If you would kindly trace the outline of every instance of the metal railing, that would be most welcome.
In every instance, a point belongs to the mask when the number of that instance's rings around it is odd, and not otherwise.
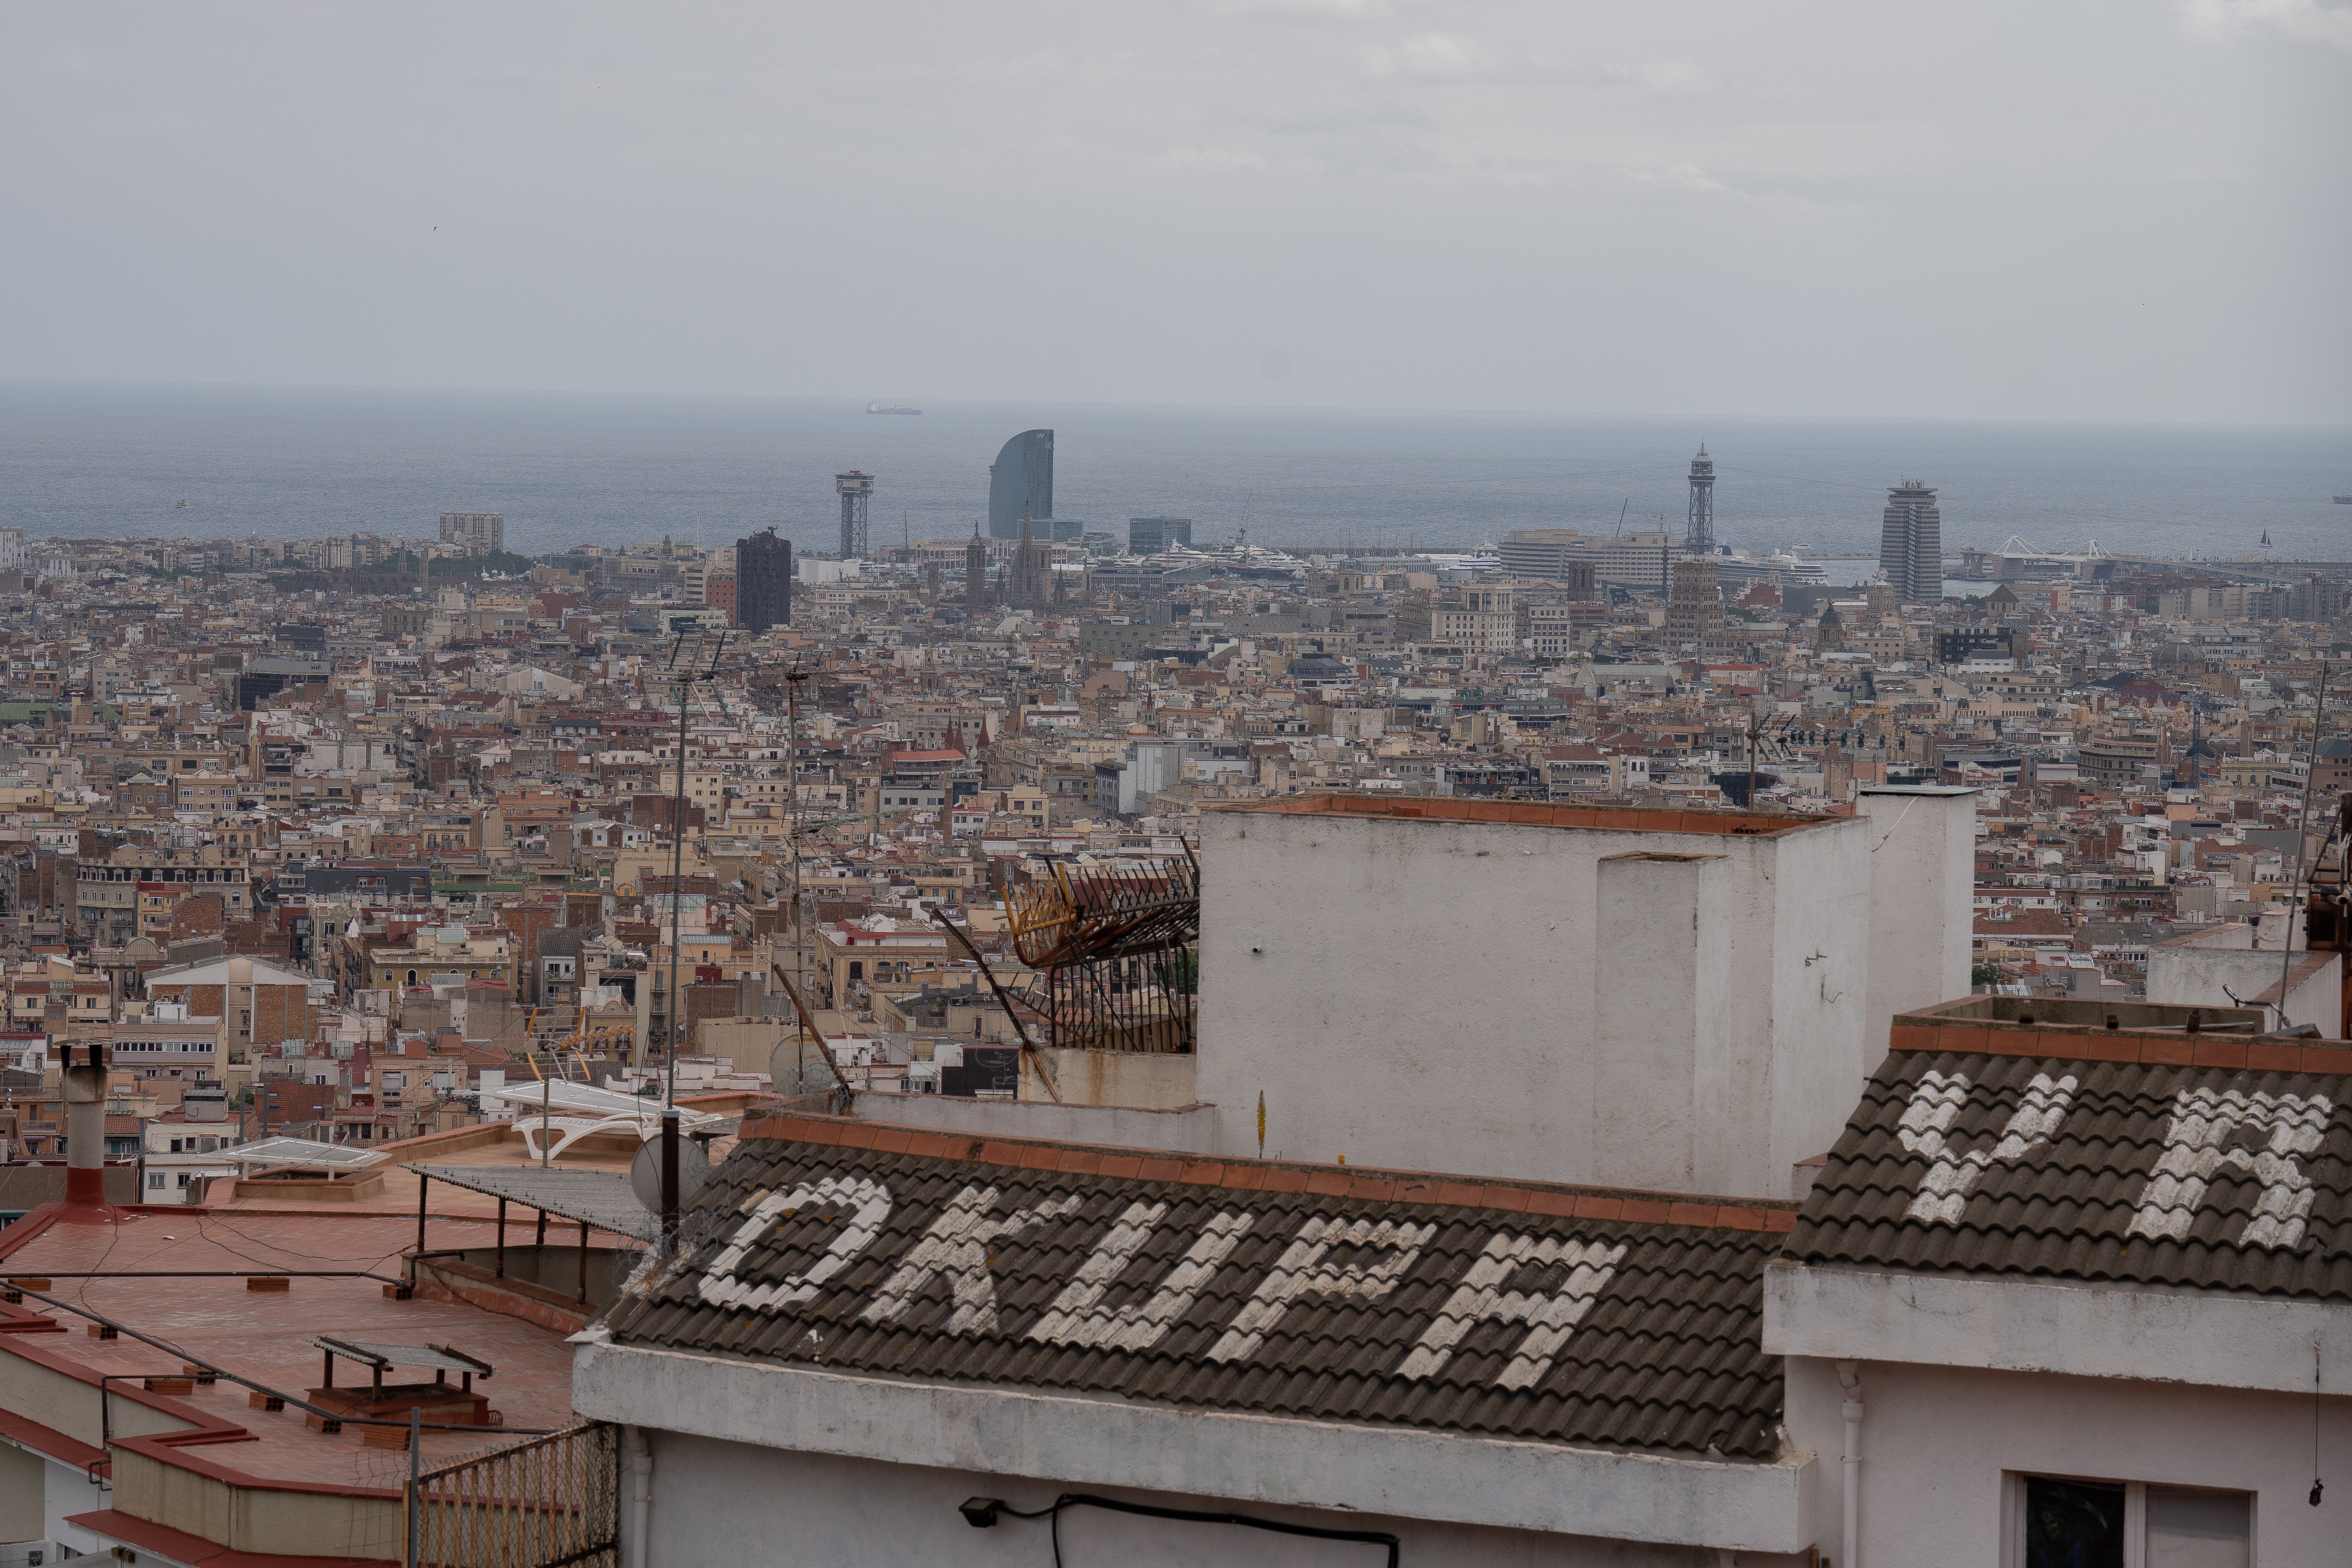
[[[1184,859],[1140,868],[1102,867],[1074,872],[1056,863],[1045,879],[1013,890],[1008,904],[1014,952],[1038,975],[1023,998],[1046,1020],[1055,1047],[1139,1052],[1191,1052],[1194,1047],[1200,910],[1198,863],[1188,844]]]
[[[405,1513],[412,1536],[404,1562],[414,1568],[618,1568],[619,1500],[618,1427],[589,1422],[555,1434],[418,1470],[409,1484]]]

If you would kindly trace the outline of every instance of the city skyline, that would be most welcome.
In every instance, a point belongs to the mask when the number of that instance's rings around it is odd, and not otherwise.
[[[0,1568],[673,1568],[688,1563],[1106,1563],[2239,1568],[2328,1559],[2347,1533],[2320,1504],[2351,1427],[2352,1101],[2352,0],[1674,0],[1648,8],[1504,0],[900,0],[885,7],[26,3],[0,50],[12,314],[0,351]]]

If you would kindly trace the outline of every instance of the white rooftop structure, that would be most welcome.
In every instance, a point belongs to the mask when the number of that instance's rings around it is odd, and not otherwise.
[[[208,1159],[242,1165],[260,1164],[328,1170],[356,1170],[374,1164],[383,1159],[383,1152],[287,1136],[273,1136],[220,1149]]]
[[[510,1083],[482,1090],[480,1099],[486,1115],[499,1103],[508,1107],[530,1159],[555,1158],[579,1140],[602,1133],[632,1132],[642,1142],[656,1137],[660,1131],[663,1105],[658,1099],[559,1079],[540,1082]],[[681,1132],[719,1125],[724,1119],[714,1113],[678,1108]],[[551,1148],[541,1148],[551,1134],[557,1138]]]

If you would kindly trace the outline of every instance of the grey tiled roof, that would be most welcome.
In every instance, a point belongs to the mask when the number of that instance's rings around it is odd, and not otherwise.
[[[1783,1254],[1798,1261],[2208,1289],[2331,1300],[2352,1300],[2352,1121],[2346,1109],[2352,1075],[1898,1049],[1884,1060],[1808,1196]]]
[[[955,1141],[956,1157],[765,1138],[741,1146],[700,1191],[684,1268],[610,1309],[604,1322],[617,1342],[916,1378],[1088,1391],[1155,1403],[1349,1422],[1384,1423],[1627,1449],[1773,1458],[1782,1396],[1780,1362],[1760,1347],[1760,1276],[1788,1216],[1761,1208],[1675,1205],[1697,1224],[1612,1218],[1627,1205],[1614,1195],[1447,1185],[1453,1204],[1252,1188],[1294,1172],[1249,1163],[1207,1167],[1039,1145]],[[1408,1184],[1339,1174],[1339,1186],[1404,1189]],[[1190,1180],[1108,1173],[1151,1166]],[[1668,1203],[1634,1205],[1664,1221]]]

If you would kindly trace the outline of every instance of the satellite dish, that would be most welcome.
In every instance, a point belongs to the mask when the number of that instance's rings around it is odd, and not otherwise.
[[[662,1209],[661,1176],[662,1152],[659,1134],[643,1144],[632,1163],[629,1177],[632,1192],[648,1210],[658,1215]],[[709,1179],[712,1166],[703,1145],[680,1134],[677,1153],[679,1204],[682,1211],[690,1196]]]
[[[802,1039],[796,1028],[772,1049],[770,1067],[771,1089],[778,1095],[794,1095],[803,1092],[805,1076],[809,1068],[815,1068],[829,1083],[831,1075],[824,1071],[825,1047],[820,1043]]]

